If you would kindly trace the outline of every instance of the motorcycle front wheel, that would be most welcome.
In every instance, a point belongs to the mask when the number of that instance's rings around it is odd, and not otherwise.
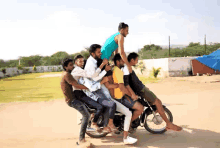
[[[153,115],[152,111],[149,110],[146,114],[145,116],[144,125],[145,129],[151,133],[154,134],[162,134],[166,132],[167,131],[166,128],[166,123],[161,117],[159,113],[156,113],[157,118]],[[168,110],[165,106],[164,109],[164,110],[167,117],[170,122],[173,122],[173,118],[172,114],[169,109]],[[155,112],[155,109],[154,110]]]

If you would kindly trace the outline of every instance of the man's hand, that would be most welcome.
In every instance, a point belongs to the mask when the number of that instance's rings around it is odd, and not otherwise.
[[[111,70],[112,67],[108,65],[106,65],[105,70],[106,71],[107,71]]]
[[[132,95],[131,99],[132,98],[134,100],[138,100],[138,96],[136,95]]]
[[[106,59],[105,58],[102,62],[103,66],[104,65],[108,64],[108,60]]]

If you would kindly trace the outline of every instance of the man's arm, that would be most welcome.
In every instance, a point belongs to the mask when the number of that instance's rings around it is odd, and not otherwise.
[[[114,51],[114,55],[116,55],[118,52],[118,48]]]
[[[119,87],[119,84],[110,84],[109,82],[105,82],[104,85],[109,89],[114,89]]]
[[[124,51],[124,37],[121,35],[120,34],[118,39],[119,47],[119,52],[122,58],[122,59],[128,67],[129,72],[132,73],[132,68],[129,63],[127,59],[126,55]]]
[[[131,93],[128,91],[124,85],[124,83],[119,83],[119,87],[120,89],[123,93],[125,96],[125,94],[131,97],[132,97]]]
[[[106,59],[104,59],[102,63],[99,67],[99,68],[96,69],[96,67],[95,69],[96,65],[93,65],[95,64],[91,62],[91,63],[87,61],[87,63],[85,67],[85,70],[88,76],[90,76],[90,78],[91,78],[95,81],[97,81],[103,78],[106,73],[107,73],[106,70],[103,70],[101,73],[101,69],[104,68],[102,67],[108,63],[108,60]]]
[[[75,87],[79,89],[89,89],[83,85],[77,83],[77,82],[73,77],[71,74],[66,74],[65,77],[66,82]]]

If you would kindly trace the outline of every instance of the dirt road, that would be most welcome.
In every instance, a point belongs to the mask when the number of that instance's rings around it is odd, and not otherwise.
[[[131,136],[138,138],[139,141],[134,145],[130,146],[125,146],[122,142],[122,135],[114,136],[110,135],[104,138],[98,139],[93,139],[86,137],[95,144],[97,148],[118,148],[133,147],[154,148],[158,147],[163,148],[186,148],[190,147],[207,148],[220,148],[220,128],[219,124],[220,102],[220,83],[199,83],[184,81],[166,80],[161,82],[147,85],[162,101],[171,111],[174,117],[174,123],[193,130],[194,134],[192,134],[185,132],[167,132],[162,135],[155,135],[151,134],[141,127]],[[47,102],[25,103],[16,103],[0,104],[0,147],[3,148],[56,148],[74,148],[77,140],[80,126],[76,122],[76,111],[72,108],[68,107],[63,100],[56,100]]]

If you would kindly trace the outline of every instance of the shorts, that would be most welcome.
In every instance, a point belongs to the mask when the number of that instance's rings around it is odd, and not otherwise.
[[[157,98],[157,97],[153,92],[148,89],[150,88],[144,87],[139,93],[139,94],[141,97],[146,99],[150,104],[151,105],[153,105],[155,101]]]
[[[132,109],[135,103],[136,103],[136,99],[135,102],[131,97],[127,96],[128,97],[123,96],[122,99],[114,99],[121,103],[125,106],[130,109]]]

